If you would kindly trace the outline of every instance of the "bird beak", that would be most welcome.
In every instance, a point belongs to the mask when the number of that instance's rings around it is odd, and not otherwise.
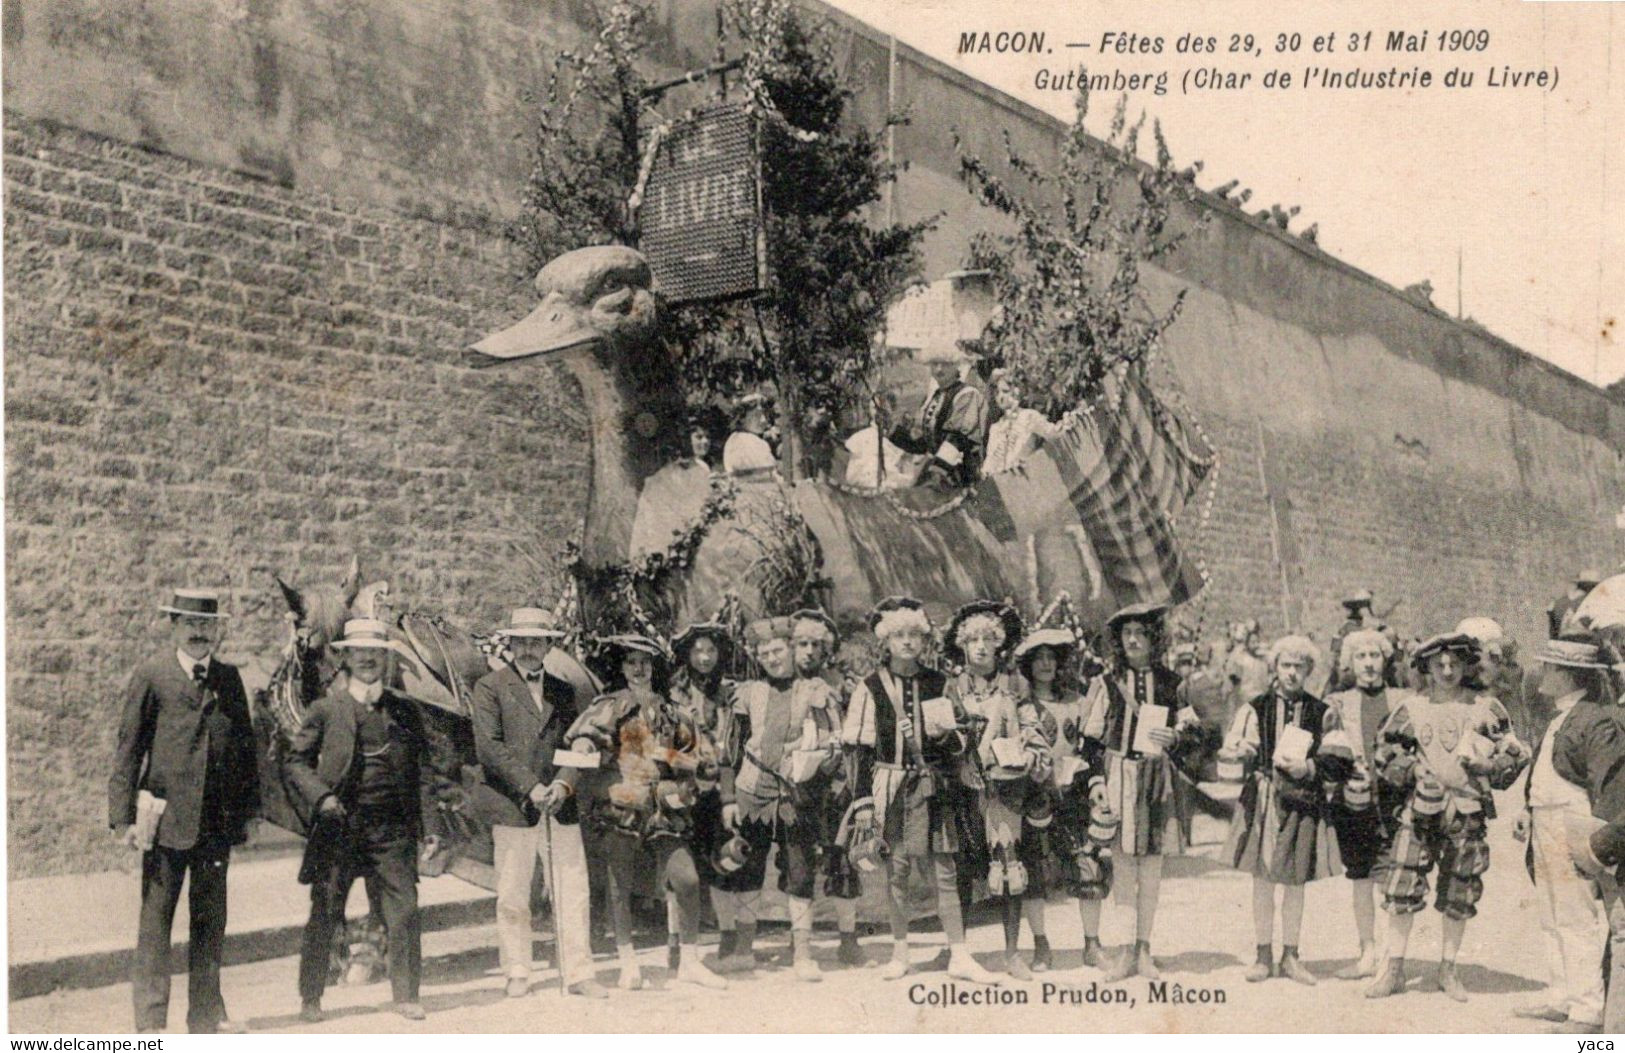
[[[551,295],[521,321],[488,336],[471,346],[465,357],[468,364],[477,368],[491,366],[506,361],[548,354],[592,343],[601,338],[600,334],[585,324],[580,313]]]

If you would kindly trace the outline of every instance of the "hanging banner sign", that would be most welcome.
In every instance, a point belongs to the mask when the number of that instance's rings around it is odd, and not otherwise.
[[[750,295],[763,288],[765,266],[759,194],[759,169],[752,146],[751,121],[740,103],[723,103],[700,109],[693,117],[677,124],[660,137],[639,205],[639,247],[651,264],[658,290],[672,303],[733,298]]]

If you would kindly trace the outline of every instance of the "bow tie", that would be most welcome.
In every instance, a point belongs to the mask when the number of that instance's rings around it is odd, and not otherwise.
[[[192,678],[197,685],[201,686],[206,682],[208,670],[208,664],[199,661],[192,666]]]
[[[540,683],[545,675],[545,670],[530,671],[522,672],[523,679],[528,683]]]

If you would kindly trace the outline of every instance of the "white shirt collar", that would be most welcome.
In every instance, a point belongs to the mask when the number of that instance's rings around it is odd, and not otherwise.
[[[1554,710],[1559,714],[1567,712],[1584,696],[1586,690],[1582,688],[1560,697],[1554,700]]]
[[[176,655],[179,663],[189,680],[193,675],[194,666],[201,663],[205,668],[206,675],[212,662],[212,655],[200,659],[196,659],[189,655],[182,648],[177,648]]]
[[[352,676],[348,682],[347,689],[352,698],[357,702],[371,706],[375,706],[380,702],[382,693],[382,685],[380,681],[376,681],[370,684],[364,684]]]

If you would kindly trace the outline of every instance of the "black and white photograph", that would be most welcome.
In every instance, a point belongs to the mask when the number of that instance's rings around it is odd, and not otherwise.
[[[7,1032],[160,1052],[164,1035],[1188,1034],[1561,1036],[1584,1052],[1625,1029],[1625,9],[1619,2],[1259,0],[8,0],[2,12]]]

